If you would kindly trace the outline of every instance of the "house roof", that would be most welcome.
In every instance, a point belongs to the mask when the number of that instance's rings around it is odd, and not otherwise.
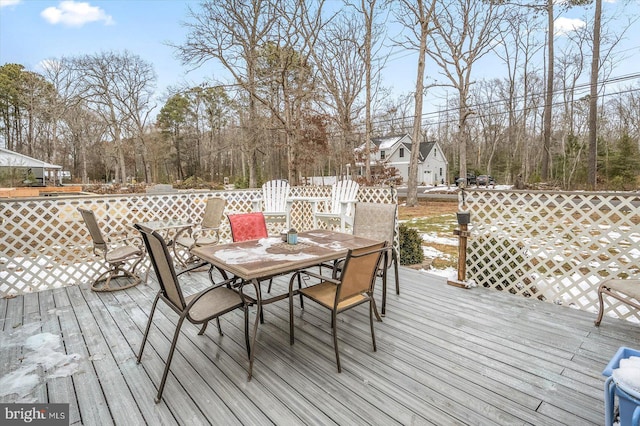
[[[381,150],[387,150],[397,146],[398,142],[401,142],[401,144],[406,150],[410,151],[412,146],[411,137],[409,134],[404,134],[400,135],[396,135],[383,137],[372,138],[371,142]],[[430,141],[420,142],[419,151],[419,162],[423,162],[428,156],[436,144],[436,141],[432,140]],[[364,144],[355,149],[360,150],[364,149]]]
[[[409,135],[398,135],[396,136],[392,136],[377,138],[372,138],[371,141],[381,150],[388,149],[392,148],[395,144],[403,138]]]
[[[419,147],[420,155],[420,160],[424,160],[429,154],[435,145],[437,143],[434,141],[428,141],[424,142],[421,142]]]
[[[54,165],[25,155],[2,148],[0,148],[0,167],[11,167],[32,168],[55,169],[62,169],[62,166]]]

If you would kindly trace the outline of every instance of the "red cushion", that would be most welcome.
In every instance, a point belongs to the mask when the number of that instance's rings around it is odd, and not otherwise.
[[[252,212],[254,213],[236,214],[228,215],[233,241],[238,242],[263,238],[268,236],[265,219],[263,213],[259,212]]]

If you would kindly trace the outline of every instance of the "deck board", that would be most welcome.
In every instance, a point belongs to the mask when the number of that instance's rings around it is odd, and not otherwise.
[[[463,289],[446,285],[444,279],[406,268],[400,268],[401,294],[397,296],[390,285],[385,321],[375,324],[378,351],[372,351],[366,306],[338,316],[342,374],[336,371],[328,312],[308,300],[301,311],[297,297],[294,303],[295,345],[289,345],[288,304],[286,300],[267,306],[259,331],[253,378],[248,382],[242,311],[235,311],[222,318],[223,337],[212,323],[203,337],[196,334],[200,329],[188,323],[183,326],[161,404],[153,403],[176,322],[176,314],[162,305],[156,314],[141,364],[135,362],[157,286],[152,273],[148,284],[113,293],[94,293],[87,286],[63,288],[0,300],[0,380],[18,370],[29,349],[23,345],[26,338],[43,332],[62,337],[65,355],[79,354],[79,371],[62,377],[47,377],[47,370],[40,371],[42,382],[27,395],[0,395],[0,402],[70,402],[70,424],[102,425],[107,424],[433,424],[602,424],[604,415],[602,370],[619,346],[631,346],[640,341],[640,325],[605,317],[600,328],[593,325],[595,314],[481,288]],[[208,274],[197,272],[182,277],[185,287],[194,292],[208,286]],[[274,293],[289,285],[285,276],[275,281]]]

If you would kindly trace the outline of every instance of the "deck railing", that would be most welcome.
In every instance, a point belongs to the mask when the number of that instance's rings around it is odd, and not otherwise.
[[[471,232],[467,252],[467,278],[483,286],[594,312],[598,309],[597,287],[607,278],[640,278],[640,194],[634,193],[511,191],[471,189],[459,194],[460,209],[471,211]],[[605,302],[613,305],[607,312],[621,318],[640,322],[640,315],[620,302],[608,298]]]
[[[252,212],[253,201],[260,196],[260,190],[233,190],[229,191],[192,191],[161,194],[142,194],[71,196],[0,199],[0,297],[90,282],[105,270],[101,258],[93,254],[91,241],[77,208],[84,207],[93,209],[105,234],[137,234],[132,225],[137,222],[170,219],[180,219],[196,223],[200,221],[208,197],[215,196],[224,197],[227,201],[225,213]],[[361,187],[357,197],[359,201],[390,203],[397,202],[397,193],[389,187]],[[310,203],[296,202],[292,205],[291,224],[299,230],[311,229],[312,223]],[[330,196],[331,187],[321,186],[291,187],[292,196],[308,196],[313,197]],[[223,221],[221,229],[221,240],[231,240],[228,221]],[[279,234],[278,224],[269,224],[271,234]],[[149,263],[142,265],[138,270],[144,272]]]

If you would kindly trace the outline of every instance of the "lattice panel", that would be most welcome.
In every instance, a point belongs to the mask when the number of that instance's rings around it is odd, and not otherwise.
[[[471,211],[471,236],[468,243],[467,257],[467,278],[475,281],[480,285],[597,313],[598,305],[597,288],[606,278],[640,278],[638,243],[640,239],[640,195],[628,193],[566,193],[556,192],[477,190],[465,190],[459,197],[460,210]],[[609,315],[640,322],[640,315],[613,299],[606,299]]]
[[[93,196],[57,197],[0,200],[0,296],[37,291],[69,285],[91,282],[105,270],[101,257],[93,254],[91,241],[77,208],[82,207],[94,209],[104,234],[123,236],[134,236],[138,234],[131,225],[137,222],[170,219],[178,219],[198,223],[203,215],[207,197],[216,196],[227,199],[225,213],[251,212],[253,205],[252,200],[260,196],[260,190],[237,190],[230,191],[182,192],[156,195],[139,194]],[[397,202],[397,195],[388,188],[360,188],[359,197],[360,201],[385,202]],[[291,223],[300,230],[310,229],[312,222],[310,206],[300,203],[293,203]],[[293,187],[291,195],[320,196],[330,196],[331,187]],[[222,241],[231,241],[231,236],[228,221],[223,220],[220,235]],[[277,234],[284,229],[284,224],[269,224],[270,233]],[[142,262],[137,271],[143,274],[149,266],[148,262]]]

